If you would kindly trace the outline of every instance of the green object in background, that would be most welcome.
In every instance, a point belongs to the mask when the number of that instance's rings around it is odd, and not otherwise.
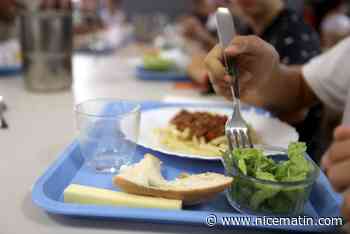
[[[315,168],[305,157],[306,147],[304,143],[297,142],[289,144],[288,151],[288,158],[283,161],[276,161],[264,154],[263,150],[254,148],[234,149],[232,153],[225,153],[223,157],[227,174],[235,178],[229,191],[229,195],[231,199],[241,206],[246,208],[254,212],[258,212],[278,214],[294,214],[302,211],[304,204],[310,193],[312,184],[308,183],[302,183],[290,186],[283,184],[285,182],[301,182],[306,181]]]
[[[166,71],[170,70],[174,68],[175,64],[172,60],[160,57],[160,56],[147,55],[143,57],[144,69],[158,71]]]

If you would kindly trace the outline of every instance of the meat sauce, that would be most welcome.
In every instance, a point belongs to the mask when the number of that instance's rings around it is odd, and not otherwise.
[[[175,125],[178,130],[183,131],[186,129],[190,129],[190,137],[195,136],[199,138],[204,136],[205,141],[208,142],[212,140],[225,134],[225,125],[227,120],[227,116],[214,114],[206,112],[190,112],[185,110],[181,110],[171,121],[171,124]]]

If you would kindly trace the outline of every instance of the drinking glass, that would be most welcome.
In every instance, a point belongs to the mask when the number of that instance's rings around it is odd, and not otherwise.
[[[23,66],[24,80],[27,88],[32,91],[41,92],[53,92],[61,90],[70,89],[72,82],[72,45],[73,39],[72,12],[69,10],[46,10],[44,11],[25,11],[20,14],[19,23],[21,48],[23,61]]]
[[[127,165],[131,163],[136,149],[139,132],[140,118],[140,107],[137,103],[120,100],[98,99],[89,100],[79,104],[75,107],[76,119],[76,123],[78,131],[78,139],[82,155],[89,167],[93,168],[96,172],[109,173],[117,173],[122,165]]]

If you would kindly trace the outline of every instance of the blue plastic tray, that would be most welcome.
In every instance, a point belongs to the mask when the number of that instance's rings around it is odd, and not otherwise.
[[[20,66],[13,66],[11,67],[0,67],[0,78],[3,77],[14,76],[20,74],[22,71],[22,67]]]
[[[181,73],[177,71],[166,71],[164,72],[147,70],[142,67],[143,66],[140,66],[136,67],[136,77],[140,79],[140,80],[157,81],[176,81],[180,82],[185,81],[191,81],[185,73]]]
[[[226,200],[224,194],[221,194],[211,201],[203,204],[184,208],[183,210],[177,211],[168,211],[157,209],[149,209],[106,206],[86,205],[63,203],[62,195],[64,190],[69,184],[73,183],[115,190],[119,190],[112,185],[112,175],[100,174],[96,174],[85,166],[78,144],[75,140],[71,145],[60,154],[57,160],[38,180],[33,187],[32,198],[35,203],[47,211],[58,214],[73,216],[80,216],[111,219],[129,220],[158,223],[174,223],[206,226],[206,217],[212,214],[216,215],[218,221],[222,216],[250,217],[254,220],[255,216],[240,214],[231,207]],[[313,188],[310,199],[305,208],[303,215],[316,218],[319,217],[339,217],[339,208],[341,201],[341,197],[332,191],[328,181],[322,172],[319,178]],[[198,173],[208,171],[223,173],[223,168],[220,162],[181,158],[175,156],[160,154],[139,146],[134,161],[139,161],[145,153],[149,152],[159,157],[163,162],[165,178],[170,179],[174,178],[180,173],[184,171],[192,173]],[[336,227],[328,226],[263,226],[259,225],[251,226],[237,225],[230,228],[274,229],[281,230],[318,232],[325,231],[334,231]],[[142,110],[168,106],[177,106],[180,104],[168,104],[152,102],[142,104]],[[187,105],[185,106],[203,106],[201,105]],[[220,222],[216,225],[221,225]]]

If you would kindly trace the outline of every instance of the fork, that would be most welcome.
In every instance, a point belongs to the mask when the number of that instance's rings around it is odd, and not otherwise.
[[[251,137],[250,137],[248,124],[246,122],[243,118],[240,109],[240,92],[238,75],[238,70],[235,63],[233,59],[227,57],[224,52],[223,54],[226,72],[231,78],[230,86],[233,98],[233,111],[232,115],[226,123],[225,128],[225,133],[228,140],[229,149],[232,151],[235,148],[253,148]],[[236,34],[232,16],[230,12],[227,8],[219,7],[216,13],[217,28],[221,46],[225,48],[229,45],[232,39]]]

